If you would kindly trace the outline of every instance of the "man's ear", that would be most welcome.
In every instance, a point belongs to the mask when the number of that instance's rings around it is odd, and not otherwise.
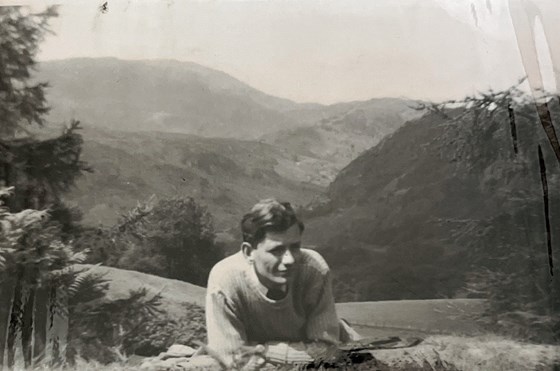
[[[243,242],[241,245],[241,250],[243,254],[246,259],[247,260],[251,262],[253,261],[253,248],[251,244],[247,242]]]

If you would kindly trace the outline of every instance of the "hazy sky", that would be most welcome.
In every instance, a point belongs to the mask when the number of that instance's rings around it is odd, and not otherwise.
[[[511,2],[535,2],[553,31],[560,36],[560,9],[557,0],[443,0],[291,1],[219,1],[199,2],[172,0],[108,0],[107,12],[100,12],[101,1],[73,2],[62,2],[59,18],[52,23],[56,36],[50,36],[44,43],[39,58],[43,60],[83,57],[113,56],[123,59],[144,59],[167,58],[194,62],[223,71],[267,93],[301,102],[306,101],[329,103],[389,96],[436,99],[458,98],[475,91],[508,87],[525,74],[509,9]],[[546,89],[555,87],[552,65],[539,22],[536,37]]]

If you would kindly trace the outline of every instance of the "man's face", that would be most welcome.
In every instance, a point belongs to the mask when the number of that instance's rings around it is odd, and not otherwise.
[[[270,289],[285,285],[290,282],[295,272],[296,265],[300,257],[301,233],[296,223],[287,230],[283,232],[267,232],[264,239],[253,249],[251,254],[256,273],[262,283]]]

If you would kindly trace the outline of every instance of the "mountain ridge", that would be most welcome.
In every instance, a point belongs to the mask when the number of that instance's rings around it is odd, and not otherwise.
[[[200,135],[207,137],[233,137],[243,139],[257,139],[271,132],[313,125],[321,120],[347,111],[357,106],[371,105],[376,101],[381,102],[377,105],[380,109],[388,99],[399,100],[399,98],[377,98],[365,101],[346,102],[329,105],[314,103],[300,103],[261,92],[227,73],[190,62],[163,59],[127,60],[109,57],[105,58],[79,58],[45,61],[36,66],[35,81],[49,81],[50,87],[46,94],[52,108],[49,117],[50,121],[59,122],[74,118],[99,126],[135,131],[139,130],[177,132]]]
[[[278,126],[287,127],[297,125],[295,121],[282,113],[278,106],[293,105],[290,101],[269,96],[254,89],[224,73],[193,64],[171,61],[129,61],[112,58],[105,59],[83,58],[40,63],[36,80],[51,82],[47,97],[53,108],[49,115],[50,121],[64,121],[72,116],[99,126],[133,131],[142,130],[154,130],[189,133],[204,136],[217,136],[255,139],[263,132],[271,131]],[[257,100],[266,104],[258,104]]]
[[[520,117],[536,117],[530,106],[516,108],[525,112],[518,116],[517,133],[519,153],[514,155],[509,120],[486,120],[485,126],[476,126],[471,117],[459,123],[433,113],[409,122],[381,141],[378,145],[367,150],[342,169],[328,188],[324,200],[310,207],[306,227],[306,242],[319,248],[335,267],[338,294],[351,291],[350,299],[367,300],[446,298],[464,295],[467,274],[483,267],[495,269],[502,256],[534,246],[545,246],[544,219],[542,213],[542,188],[536,153],[537,143],[547,143],[546,136],[534,122]],[[560,179],[557,166],[548,166],[548,189],[557,189]],[[557,219],[560,202],[557,192],[549,194],[551,219]],[[547,163],[555,163],[552,151],[544,151]],[[553,224],[553,235],[560,233],[559,224]],[[558,115],[559,106],[551,106],[553,115]],[[534,257],[545,251],[533,250]]]
[[[382,138],[419,113],[411,107],[416,102],[394,98],[377,98],[364,101],[343,102],[327,106],[315,103],[299,103],[265,94],[226,73],[194,63],[171,60],[122,60],[115,58],[77,58],[43,62],[37,66],[36,81],[49,81],[50,85],[47,94],[52,109],[48,117],[49,122],[63,122],[72,118],[79,119],[84,127],[127,132],[195,134],[199,138],[226,138],[257,141],[278,147],[283,153],[280,158],[291,157],[290,161],[281,161],[276,168],[279,173],[324,187],[332,181],[338,171],[364,150],[374,145]]]

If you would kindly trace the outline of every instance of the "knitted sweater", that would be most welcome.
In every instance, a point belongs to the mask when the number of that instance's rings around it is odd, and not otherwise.
[[[227,357],[244,345],[259,344],[276,341],[294,342],[305,341],[324,341],[337,344],[339,340],[339,325],[333,298],[330,271],[324,259],[315,251],[301,248],[301,256],[292,282],[285,297],[276,301],[266,297],[252,267],[240,252],[226,258],[215,265],[209,275],[206,302],[206,321],[209,347],[221,355]]]

